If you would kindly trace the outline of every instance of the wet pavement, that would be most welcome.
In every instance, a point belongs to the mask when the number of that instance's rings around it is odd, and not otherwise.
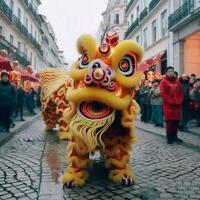
[[[171,200],[176,199],[200,199],[200,136],[186,133],[181,133],[181,138],[185,139],[183,145],[167,145],[164,136],[164,129],[160,129],[160,135],[159,131],[155,133],[148,131],[138,130],[139,142],[133,149],[133,156],[131,163],[137,177],[136,185],[129,187],[123,187],[112,184],[107,178],[107,172],[103,167],[103,163],[99,158],[98,154],[92,157],[94,160],[94,167],[90,171],[91,176],[87,184],[84,188],[77,188],[69,189],[62,186],[61,178],[66,169],[65,154],[67,142],[58,140],[55,130],[47,134],[43,131],[44,127],[41,120],[37,120],[24,130],[15,135],[9,142],[0,147],[0,199],[15,199],[26,200],[24,199],[54,200],[67,199],[65,200],[104,199],[128,200],[137,199],[148,200],[167,199]]]

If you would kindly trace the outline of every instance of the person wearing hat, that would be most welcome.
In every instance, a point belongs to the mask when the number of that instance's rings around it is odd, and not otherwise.
[[[0,90],[0,125],[3,131],[9,132],[9,130],[11,122],[11,118],[12,110],[15,109],[16,103],[16,99],[17,95],[16,90],[14,85],[12,85],[9,79],[9,75],[8,72],[4,71],[2,72],[1,73]]]

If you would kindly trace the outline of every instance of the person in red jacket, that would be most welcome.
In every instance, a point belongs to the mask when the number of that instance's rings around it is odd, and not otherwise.
[[[163,100],[163,109],[166,122],[166,132],[167,142],[168,144],[172,144],[174,142],[179,142],[179,143],[183,142],[182,140],[177,137],[178,127],[179,122],[180,118],[181,107],[183,100],[183,90],[181,85],[177,78],[175,77],[174,68],[170,66],[171,67],[168,67],[166,71],[166,75],[162,81],[161,80],[160,89],[160,93]]]

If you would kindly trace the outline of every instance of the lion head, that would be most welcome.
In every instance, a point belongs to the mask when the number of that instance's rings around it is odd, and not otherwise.
[[[77,42],[77,49],[81,56],[72,66],[70,71],[70,75],[73,79],[73,87],[67,91],[67,99],[77,105],[77,113],[79,117],[79,120],[73,123],[73,130],[76,124],[86,124],[85,131],[87,132],[89,126],[92,126],[98,130],[95,134],[99,131],[100,126],[103,133],[114,120],[116,112],[122,112],[128,108],[132,101],[133,91],[134,87],[138,85],[142,77],[142,73],[138,68],[138,64],[141,60],[143,55],[143,48],[135,42],[131,40],[127,40],[118,42],[118,35],[114,32],[106,33],[106,42],[97,46],[95,39],[89,35],[82,35]],[[81,132],[85,129],[80,126],[74,132]],[[82,121],[80,123],[80,117]],[[99,123],[103,121],[105,123]]]

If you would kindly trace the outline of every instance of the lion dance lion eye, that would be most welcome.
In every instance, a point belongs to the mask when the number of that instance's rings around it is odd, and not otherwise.
[[[120,73],[128,77],[128,76],[132,76],[133,75],[135,71],[136,65],[135,57],[131,55],[129,55],[129,54],[125,56],[120,62],[118,66],[118,69]]]
[[[87,53],[83,53],[82,57],[79,59],[78,69],[79,67],[79,69],[83,69],[87,67],[89,63],[89,59]]]

